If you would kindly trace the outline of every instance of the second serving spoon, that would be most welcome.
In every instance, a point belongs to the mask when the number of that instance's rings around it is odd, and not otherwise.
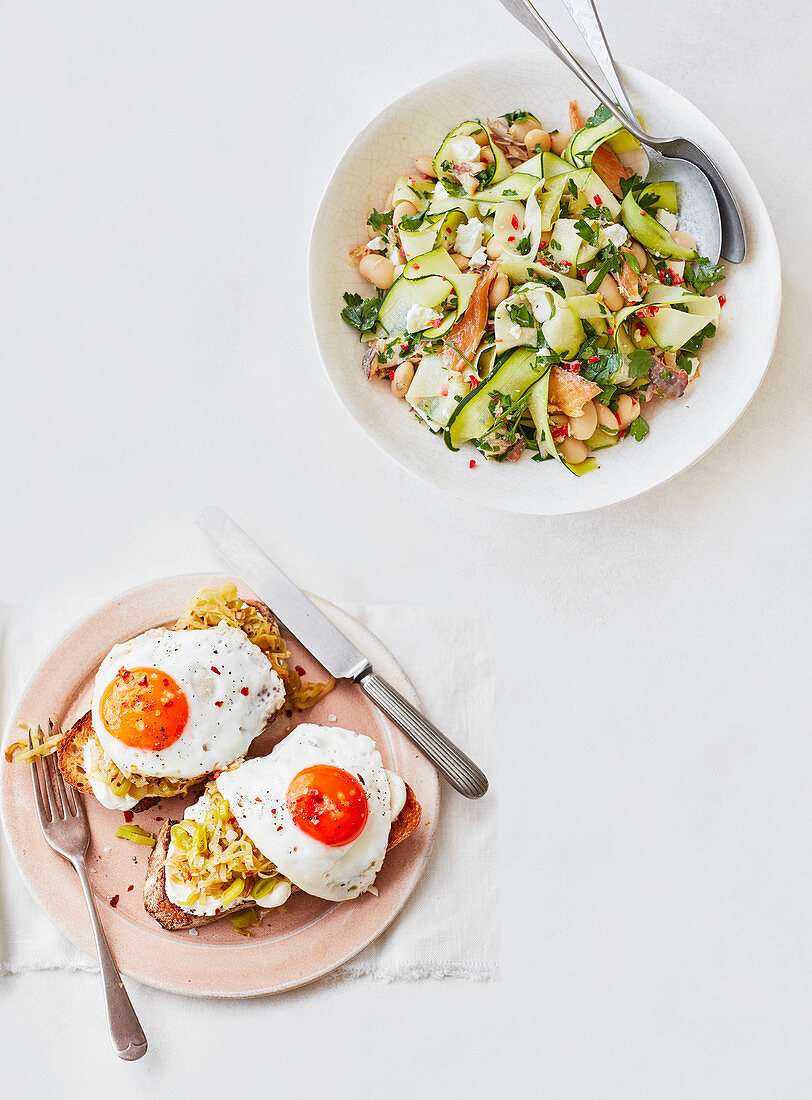
[[[537,37],[583,82],[592,93],[649,151],[649,180],[673,179],[680,187],[681,198],[680,223],[698,243],[701,253],[716,262],[721,254],[729,261],[739,263],[744,259],[746,250],[745,234],[737,203],[715,165],[699,147],[686,138],[653,138],[640,127],[618,75],[593,3],[589,0],[564,0],[611,86],[620,106],[613,102],[560,41],[530,0],[500,0],[504,7]]]

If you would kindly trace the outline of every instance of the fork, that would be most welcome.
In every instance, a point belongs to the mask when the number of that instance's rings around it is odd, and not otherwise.
[[[135,1060],[143,1056],[147,1049],[147,1041],[112,956],[106,936],[98,914],[87,871],[85,857],[90,837],[86,814],[80,794],[66,785],[53,756],[31,760],[34,793],[42,830],[49,845],[72,864],[79,877],[88,907],[104,984],[107,1017],[112,1044],[117,1055],[124,1060]],[[29,750],[34,747],[29,729]],[[39,741],[45,737],[38,726]]]

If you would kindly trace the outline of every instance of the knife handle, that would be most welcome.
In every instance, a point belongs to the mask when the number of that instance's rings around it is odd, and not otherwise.
[[[468,757],[381,677],[372,672],[363,675],[358,682],[370,699],[397,725],[434,765],[454,789],[466,797],[474,799],[482,797],[488,789],[488,781],[484,774]]]

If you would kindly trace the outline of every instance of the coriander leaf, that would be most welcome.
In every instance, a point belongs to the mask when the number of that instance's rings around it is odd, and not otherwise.
[[[640,186],[643,182],[642,178],[639,175],[635,174],[628,178],[619,180],[621,190],[621,194],[623,198],[636,187]]]
[[[586,205],[581,212],[582,217],[595,221],[601,220],[608,221],[613,221],[612,214],[606,206],[600,205],[596,206],[590,205]]]
[[[533,317],[528,306],[513,303],[507,306],[507,313],[511,320],[525,328],[533,327],[534,323]]]
[[[594,127],[599,125],[613,117],[611,112],[605,105],[600,104],[592,115],[585,121],[585,127]]]
[[[724,278],[726,271],[724,264],[713,264],[707,257],[701,257],[692,264],[687,264],[684,273],[684,281],[693,287],[696,293],[700,294],[710,287]]]
[[[423,211],[410,216],[405,216],[400,219],[398,228],[408,231],[416,231],[421,227],[425,219],[427,211]]]
[[[393,210],[379,212],[373,208],[366,223],[375,230],[377,234],[385,234],[387,229],[392,225]]]
[[[629,376],[634,379],[648,377],[651,367],[653,359],[653,352],[643,349],[635,349],[629,354],[628,361]]]
[[[346,304],[340,315],[344,321],[358,330],[361,335],[374,330],[376,326],[380,301],[377,297],[364,300],[357,294],[344,293],[343,297]]]
[[[531,237],[529,234],[520,240],[516,246],[516,251],[522,255],[526,255],[530,252],[531,246]]]
[[[643,417],[639,415],[629,426],[628,430],[630,435],[638,442],[643,440],[649,433],[649,426]]]
[[[527,110],[518,109],[511,112],[506,112],[503,117],[505,118],[509,126],[521,121],[523,121],[529,117]]]
[[[596,248],[599,241],[599,233],[597,227],[591,227],[585,220],[581,219],[574,224],[574,227],[576,232],[586,243]]]
[[[681,350],[691,355],[696,355],[700,350],[705,340],[714,336],[716,331],[716,326],[710,323],[692,338],[684,344]]]
[[[658,208],[659,196],[654,192],[643,189],[637,196],[636,200],[639,206],[649,214],[653,214]]]

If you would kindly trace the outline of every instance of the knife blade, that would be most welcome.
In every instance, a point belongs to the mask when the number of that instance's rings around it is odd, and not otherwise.
[[[277,618],[335,678],[355,680],[372,701],[406,734],[457,791],[469,798],[479,798],[488,790],[488,782],[483,772],[454,744],[381,677],[374,673],[370,662],[231,518],[219,507],[208,507],[198,517],[198,525],[229,566],[244,579],[253,591],[264,600]]]
[[[232,519],[221,508],[209,507],[201,513],[197,523],[228,565],[241,576],[255,593],[263,599],[286,628],[308,648],[334,678],[355,679],[371,667],[369,661]]]

